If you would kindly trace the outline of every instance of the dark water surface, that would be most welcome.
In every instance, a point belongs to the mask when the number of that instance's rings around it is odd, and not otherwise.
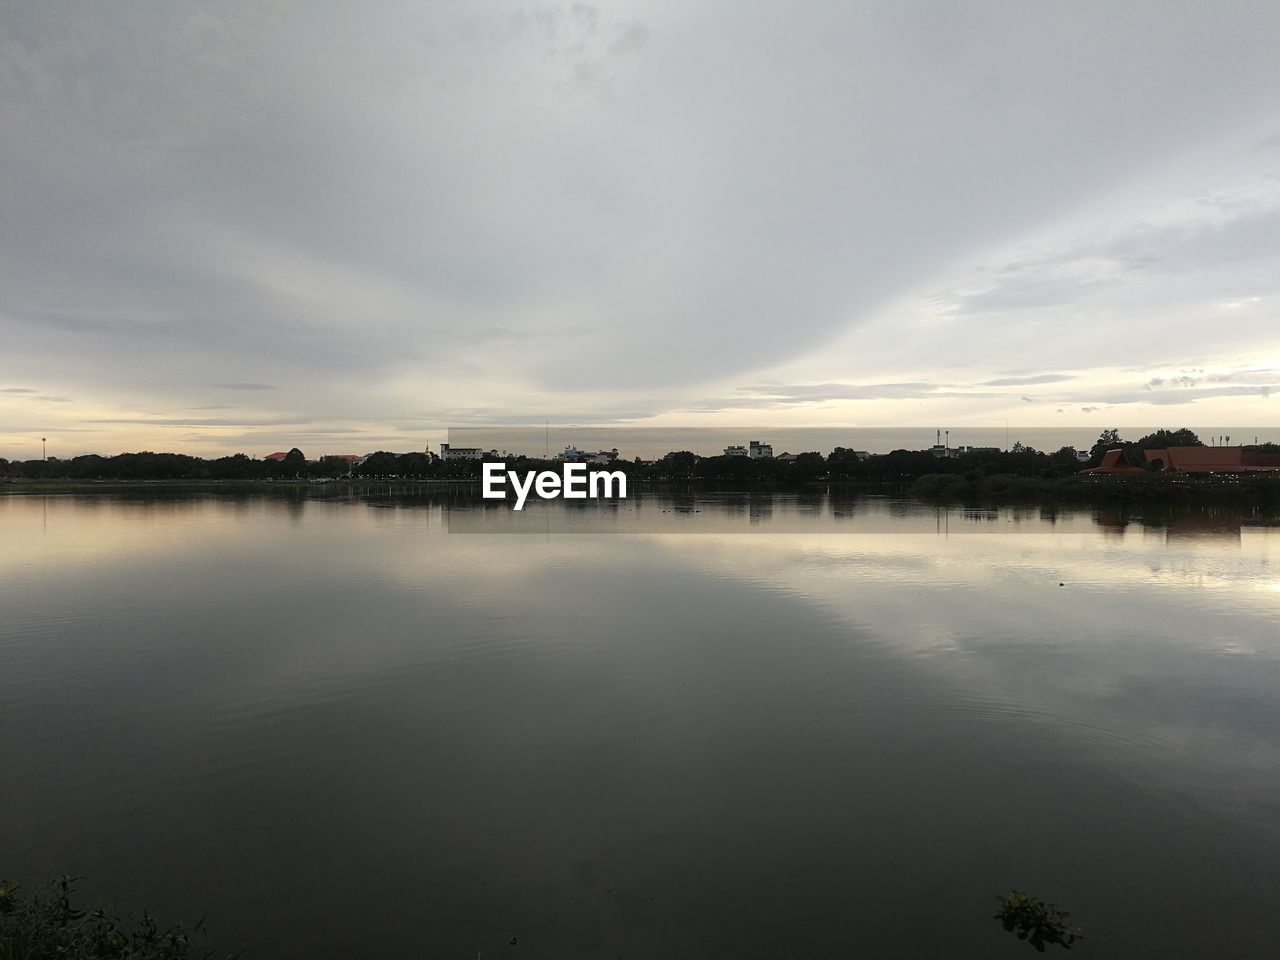
[[[997,893],[1021,887],[1068,906],[1088,936],[1071,956],[1119,958],[1270,956],[1280,932],[1280,530],[1217,512],[1138,522],[1081,512],[943,510],[913,503],[709,495],[690,502],[649,497],[650,518],[683,518],[669,534],[537,536],[537,523],[560,530],[564,506],[540,507],[521,534],[460,535],[432,501],[0,496],[0,875],[29,880],[62,870],[88,876],[87,890],[176,919],[206,913],[220,940],[254,958],[667,958],[1030,957],[991,917]]]

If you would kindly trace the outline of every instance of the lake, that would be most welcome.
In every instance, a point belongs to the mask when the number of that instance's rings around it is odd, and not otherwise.
[[[85,875],[85,893],[147,908],[167,921],[206,915],[219,944],[257,958],[665,958],[1030,957],[992,918],[998,894],[1022,888],[1068,908],[1087,936],[1072,955],[1120,958],[1237,957],[1271,953],[1280,928],[1280,529],[1219,509],[1145,517],[1120,511],[941,508],[899,499],[782,494],[648,495],[618,511],[536,503],[520,517],[444,496],[329,497],[323,491],[261,496],[0,496],[0,875],[30,882],[59,871]]]

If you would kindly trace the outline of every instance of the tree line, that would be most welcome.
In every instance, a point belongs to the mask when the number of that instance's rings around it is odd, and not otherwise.
[[[311,462],[295,447],[281,460],[257,460],[242,453],[210,459],[183,454],[143,451],[106,457],[92,454],[63,459],[11,461],[0,458],[0,476],[13,480],[110,481],[296,481],[350,477],[424,479],[470,479],[472,471],[461,461],[442,461],[430,454],[417,452],[402,454],[383,452],[372,454],[363,464],[353,465],[344,457],[322,457]]]
[[[1099,463],[1107,450],[1120,448],[1131,465],[1149,468],[1142,451],[1171,446],[1204,446],[1193,430],[1162,429],[1130,442],[1122,439],[1117,429],[1104,429],[1083,462],[1073,446],[1046,453],[1017,442],[1009,451],[977,450],[952,457],[939,457],[929,450],[896,450],[887,454],[863,457],[850,448],[838,447],[825,456],[817,452],[800,453],[795,460],[757,459],[740,456],[701,457],[690,451],[674,451],[655,461],[614,461],[607,469],[624,471],[630,480],[660,482],[709,481],[733,483],[773,483],[825,480],[877,483],[910,483],[924,476],[958,474],[973,480],[998,475],[1060,480]],[[106,457],[92,454],[65,459],[10,461],[0,458],[0,476],[12,480],[113,481],[294,481],[332,479],[471,481],[480,478],[480,461],[440,458],[426,452],[394,453],[380,450],[356,465],[341,457],[322,457],[311,462],[295,447],[281,460],[256,460],[242,453],[211,459],[173,453],[139,452]],[[508,468],[518,470],[555,468],[554,461],[523,457],[507,458]],[[1274,443],[1256,449],[1280,449]]]

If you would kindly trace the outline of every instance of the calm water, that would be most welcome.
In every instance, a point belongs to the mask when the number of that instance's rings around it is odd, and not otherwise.
[[[1073,513],[942,511],[905,502],[706,496],[693,501],[645,500],[655,534],[580,536],[544,532],[644,526],[552,506],[520,521],[526,533],[459,534],[463,515],[426,500],[157,499],[0,497],[0,875],[86,874],[89,890],[175,918],[207,912],[219,940],[256,958],[375,957],[826,958],[1031,956],[990,918],[996,893],[1022,887],[1070,907],[1089,938],[1071,955],[1140,958],[1260,956],[1280,931],[1280,531],[1219,513],[1143,522]]]

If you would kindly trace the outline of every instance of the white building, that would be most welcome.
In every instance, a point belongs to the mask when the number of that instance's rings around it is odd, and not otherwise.
[[[731,445],[724,448],[724,456],[741,456],[745,457],[749,456],[748,448],[740,445]]]
[[[773,447],[769,444],[753,440],[749,442],[749,456],[753,459],[773,459]]]
[[[487,459],[496,460],[500,458],[496,450],[485,451],[481,448],[469,447],[454,447],[447,443],[440,443],[440,458],[446,460],[454,459],[477,460]]]
[[[616,447],[609,450],[602,450],[593,452],[579,450],[572,445],[566,447],[562,453],[556,455],[555,460],[567,462],[584,462],[601,465],[607,465],[617,460],[619,455]]]

